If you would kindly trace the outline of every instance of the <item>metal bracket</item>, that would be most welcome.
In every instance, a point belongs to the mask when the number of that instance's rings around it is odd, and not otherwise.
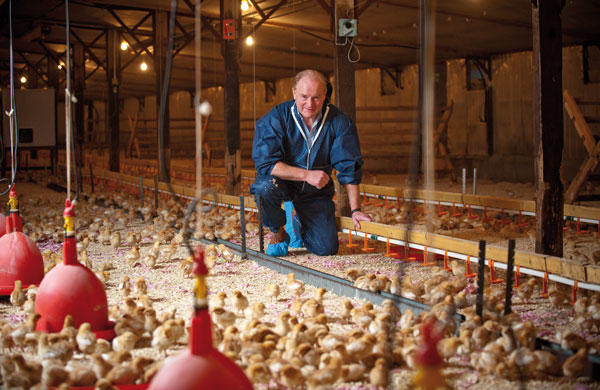
[[[598,81],[590,80],[589,67],[589,48],[592,46],[596,46],[600,50],[600,42],[588,42],[582,44],[582,52],[583,74],[583,78],[584,84],[594,83]]]
[[[482,75],[483,87],[482,89],[486,89],[487,85],[487,81],[492,81],[491,66],[491,59],[484,57],[479,57],[469,56],[465,58],[466,64],[466,84],[467,90],[472,90],[471,81],[471,71],[473,66],[476,67],[481,74]]]
[[[388,78],[392,80],[396,88],[403,89],[403,87],[401,84],[401,74],[402,72],[397,69],[390,69],[386,67],[379,67],[380,71],[380,92],[381,96],[389,95],[392,93],[387,93],[387,88],[385,87],[386,83],[386,79]]]
[[[273,102],[273,100],[276,94],[276,81],[274,80],[263,80],[265,87],[265,101],[266,103]]]

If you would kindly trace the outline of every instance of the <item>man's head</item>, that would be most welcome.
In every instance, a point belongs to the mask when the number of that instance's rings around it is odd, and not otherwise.
[[[308,69],[310,70],[303,70],[296,75],[295,82],[293,89],[293,96],[299,112],[305,120],[311,120],[315,118],[322,109],[326,96],[327,86],[327,79],[320,72]]]

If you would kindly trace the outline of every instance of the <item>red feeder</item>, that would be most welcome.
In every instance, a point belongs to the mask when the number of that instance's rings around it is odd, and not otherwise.
[[[35,304],[35,311],[41,315],[36,327],[37,331],[59,332],[62,328],[65,316],[71,314],[75,328],[86,322],[90,323],[92,331],[102,334],[101,338],[112,338],[105,332],[109,328],[107,299],[104,287],[92,271],[77,261],[76,241],[73,229],[73,206],[70,199],[66,199],[64,213],[66,234],[63,246],[63,263],[53,268],[45,277],[39,287]]]
[[[6,218],[4,214],[0,213],[0,237],[2,237],[6,232]]]
[[[18,213],[18,203],[15,192],[13,187],[10,192],[10,198],[9,203],[11,212],[9,216],[5,218],[5,233],[0,239],[0,295],[8,295],[13,291],[15,280],[21,280],[23,288],[33,284],[37,285],[41,282],[44,276],[44,267],[42,255],[34,242],[27,236],[21,232],[22,228],[21,218]]]
[[[169,359],[152,380],[149,387],[150,390],[169,390],[173,389],[184,390],[194,390],[198,389],[217,390],[225,389],[232,390],[249,390],[253,388],[251,383],[240,368],[232,361],[213,347],[211,328],[211,321],[206,303],[206,292],[205,277],[208,271],[204,263],[204,251],[200,248],[194,257],[194,272],[196,276],[196,303],[195,312],[190,331],[190,348]]]

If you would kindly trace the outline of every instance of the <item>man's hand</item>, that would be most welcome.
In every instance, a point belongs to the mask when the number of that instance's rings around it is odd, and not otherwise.
[[[330,179],[328,175],[323,171],[319,170],[308,170],[306,173],[305,181],[309,184],[319,189],[323,188],[328,183]]]
[[[365,221],[370,222],[371,218],[366,214],[361,211],[357,211],[352,214],[352,219],[354,226],[358,229],[360,229],[360,221]]]

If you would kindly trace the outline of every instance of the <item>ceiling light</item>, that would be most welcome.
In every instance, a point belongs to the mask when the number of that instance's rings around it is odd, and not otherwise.
[[[252,36],[248,36],[245,41],[246,45],[250,46],[254,44],[254,41]]]
[[[24,84],[27,82],[27,77],[23,75],[23,76],[20,77],[20,81],[23,85]]]
[[[126,41],[122,41],[120,45],[120,47],[122,51],[126,51],[128,49],[128,45]]]
[[[242,0],[241,3],[241,10],[243,11],[247,11],[249,8],[250,7],[248,1],[246,0]]]
[[[140,66],[140,68],[142,71],[146,71],[148,68],[148,66],[146,62],[144,61],[143,61]]]
[[[62,70],[63,66],[64,65],[59,63],[57,66],[59,70]]]

